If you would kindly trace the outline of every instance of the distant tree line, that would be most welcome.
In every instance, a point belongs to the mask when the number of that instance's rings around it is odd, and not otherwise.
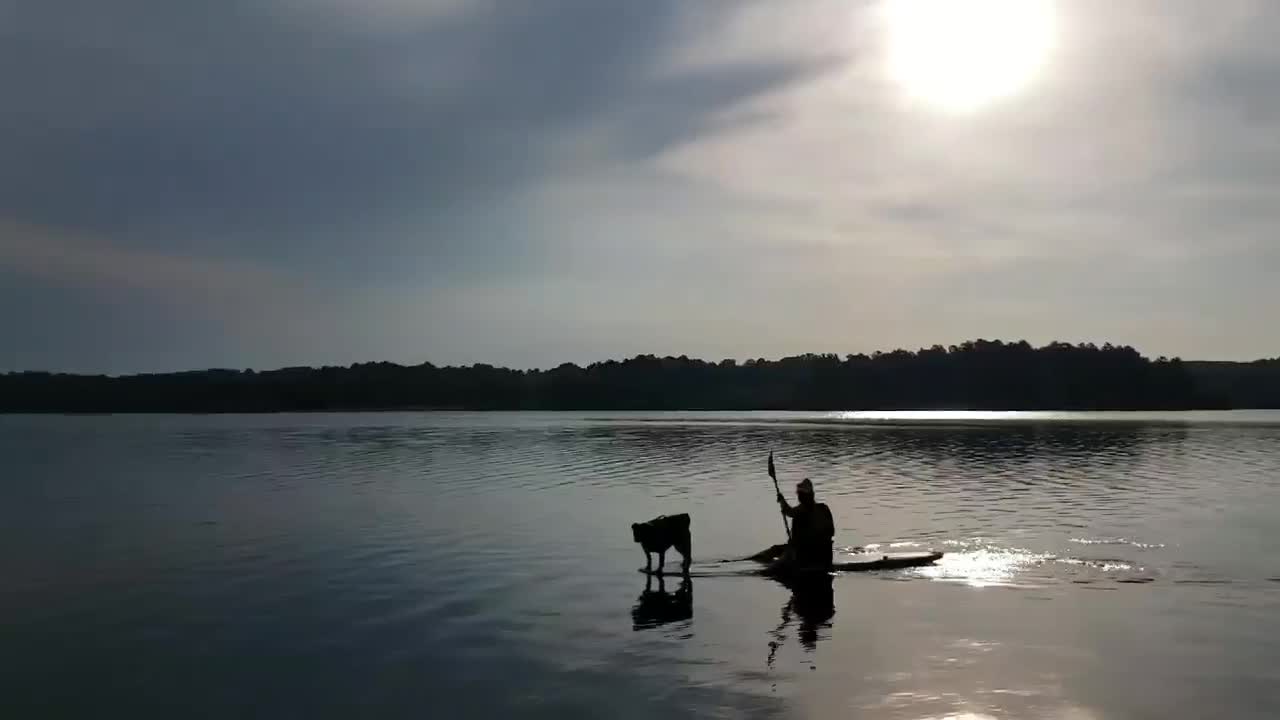
[[[385,362],[354,364],[348,367],[296,367],[262,372],[221,369],[118,377],[25,372],[0,375],[0,412],[248,412],[377,409],[554,410],[799,409],[1064,409],[1073,410],[1280,407],[1280,359],[1250,363],[1195,363],[1163,358],[1150,360],[1129,346],[1053,343],[1037,348],[1027,343],[978,340],[953,346],[863,355],[807,354],[783,359],[709,362],[685,357],[640,356],[581,367],[567,363],[550,370],[514,370],[479,364],[466,367],[406,366]]]
[[[1221,399],[1227,406],[1239,408],[1280,408],[1280,357],[1244,363],[1236,362],[1187,362],[1186,365],[1201,392],[1208,397]]]

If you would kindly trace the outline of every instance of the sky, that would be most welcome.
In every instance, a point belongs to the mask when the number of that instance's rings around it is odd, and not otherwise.
[[[1151,356],[1245,360],[1280,355],[1275,309],[1280,308],[1280,92],[1280,5],[1269,0],[1043,0],[1037,19],[1015,18],[1000,0],[881,0],[370,0],[6,0],[0,8],[0,369],[120,373],[214,367],[258,368],[371,361],[544,367],[653,353],[722,359],[918,348],[979,338],[1130,344]]]

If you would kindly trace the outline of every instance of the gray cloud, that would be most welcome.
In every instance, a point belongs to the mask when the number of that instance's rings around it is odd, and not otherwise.
[[[533,3],[479,3],[439,16],[402,13],[402,23],[354,23],[352,6],[236,1],[208,5],[142,0],[111,4],[66,1],[22,4],[0,39],[0,80],[7,89],[0,154],[13,160],[0,169],[0,211],[14,220],[109,234],[119,241],[172,251],[259,256],[305,266],[310,252],[322,263],[381,252],[434,254],[467,251],[477,238],[458,239],[458,218],[488,212],[505,194],[574,160],[554,150],[600,119],[611,120],[613,137],[597,163],[627,163],[689,138],[716,108],[794,77],[803,66],[743,65],[671,78],[656,78],[650,70],[666,49],[677,3],[673,0],[645,3],[555,0]]]

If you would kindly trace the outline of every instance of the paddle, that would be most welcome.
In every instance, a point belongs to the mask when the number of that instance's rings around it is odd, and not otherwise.
[[[773,479],[777,495],[781,495],[781,493],[777,478],[772,452],[770,452],[768,459],[768,474]],[[780,510],[782,516],[784,528],[789,542],[791,538],[791,533],[785,513]]]
[[[783,544],[774,545],[756,554],[742,559],[765,563],[771,562],[784,553],[790,545],[791,531],[784,511],[782,517],[788,542]],[[781,496],[781,493],[776,474],[772,452],[770,452],[768,460],[768,474],[773,479],[776,493]]]

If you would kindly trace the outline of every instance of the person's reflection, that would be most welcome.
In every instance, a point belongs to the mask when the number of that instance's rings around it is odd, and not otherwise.
[[[776,652],[785,640],[785,628],[798,618],[797,636],[800,643],[808,652],[816,651],[820,630],[832,628],[835,613],[833,580],[834,576],[828,573],[821,573],[816,575],[797,579],[776,580],[791,591],[791,596],[781,610],[781,623],[771,634],[773,639],[769,644],[770,649],[767,664],[772,669]]]
[[[655,628],[669,623],[692,619],[693,614],[692,601],[692,585],[689,577],[683,577],[674,593],[667,593],[663,576],[656,576],[657,590],[652,589],[655,576],[649,575],[646,579],[646,585],[632,610],[633,631]]]

